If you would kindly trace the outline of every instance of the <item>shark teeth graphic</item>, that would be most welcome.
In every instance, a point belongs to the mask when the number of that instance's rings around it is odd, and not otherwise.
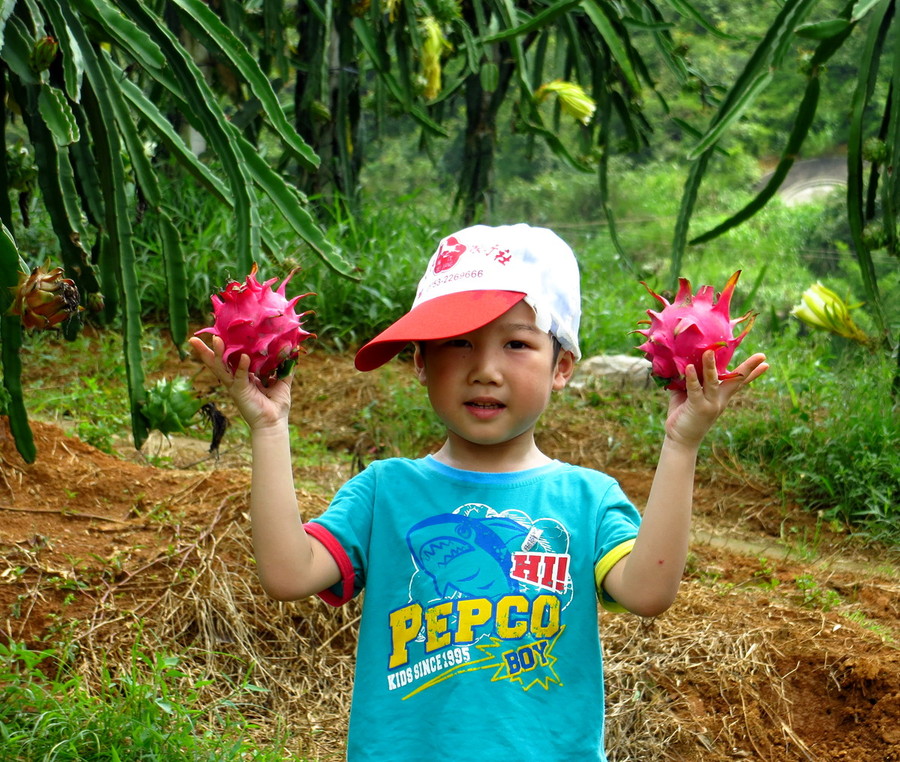
[[[422,548],[421,557],[430,563],[435,561],[440,567],[445,567],[456,558],[466,553],[471,552],[471,546],[465,543],[462,543],[452,538],[438,538],[430,542]]]

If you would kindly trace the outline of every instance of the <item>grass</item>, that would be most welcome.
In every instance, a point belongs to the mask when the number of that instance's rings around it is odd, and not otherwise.
[[[739,295],[744,298],[759,281],[750,305],[761,314],[756,327],[741,348],[741,355],[765,349],[773,363],[773,371],[731,409],[703,447],[783,484],[782,503],[802,505],[868,536],[899,544],[897,418],[883,412],[890,403],[891,359],[806,331],[786,313],[815,276],[804,262],[804,244],[791,213],[779,208],[716,249],[710,248],[687,263],[692,282],[721,284],[738,265],[744,269]],[[282,759],[278,738],[258,745],[253,742],[255,707],[268,699],[234,666],[214,679],[186,656],[136,647],[126,669],[99,668],[88,681],[73,670],[65,648],[34,652],[11,642],[0,653],[0,759],[197,760]],[[361,218],[336,220],[330,234],[359,267],[361,282],[340,279],[314,260],[287,253],[282,261],[262,263],[270,277],[302,264],[292,289],[317,292],[310,327],[319,334],[319,351],[348,352],[407,308],[423,261],[441,236],[452,228],[433,198],[410,192],[400,204],[377,204],[370,199]],[[48,335],[29,335],[23,358],[29,378],[28,403],[32,416],[70,422],[79,435],[102,449],[124,434],[127,424],[121,344],[113,326],[67,343]],[[654,301],[613,255],[602,226],[561,226],[583,262],[585,315],[582,338],[585,355],[633,351],[636,338],[628,333]],[[399,382],[400,367],[389,367],[379,374],[377,401],[359,406],[352,423],[372,437],[373,456],[414,455],[441,435],[421,390]],[[616,390],[561,397],[563,405],[586,407],[616,430],[617,447],[642,463],[654,462],[658,450],[665,395]],[[209,291],[228,277],[227,225],[196,197],[197,219],[205,224],[191,234],[194,318],[204,320]],[[834,593],[810,577],[799,577],[790,587],[790,595],[807,608],[826,611],[840,604]],[[292,442],[298,466],[348,457],[329,450],[325,438],[296,433]],[[150,319],[144,334],[146,370],[152,374],[175,354],[163,331]],[[558,193],[559,210],[538,218],[546,224],[569,217],[573,203],[584,204],[587,185],[551,185]],[[664,279],[665,248],[657,242],[640,262],[649,285],[659,289]],[[140,265],[147,274],[144,314],[157,315],[162,292],[150,256]],[[284,641],[269,637],[279,654],[296,644],[298,619],[282,608]],[[249,602],[225,598],[255,626],[276,619],[268,608],[261,617]],[[660,218],[644,230],[627,230],[628,235],[660,237],[669,221]],[[759,559],[758,585],[778,585],[769,562]],[[853,290],[853,278],[831,270],[829,284]],[[658,177],[645,189],[657,195],[668,186]],[[684,654],[695,653],[696,633],[675,632],[691,641]],[[804,549],[815,552],[816,536],[801,539]],[[203,573],[219,581],[219,569],[210,565]],[[852,610],[846,617],[876,629]],[[241,569],[241,585],[253,570]],[[204,606],[211,597],[201,588]],[[733,650],[743,655],[743,640]],[[717,653],[708,662],[722,663]]]
[[[228,762],[252,758],[261,762],[282,759],[278,738],[262,749],[246,737],[253,725],[242,713],[242,709],[260,701],[259,693],[265,692],[248,682],[232,686],[213,702],[201,697],[201,690],[213,681],[186,672],[178,656],[134,647],[130,669],[122,673],[103,668],[101,682],[87,682],[70,668],[55,650],[32,650],[18,643],[0,644],[0,759],[114,762],[141,760],[165,762]],[[217,675],[219,685],[228,681]]]
[[[706,446],[783,484],[783,497],[876,539],[900,544],[900,425],[890,387],[895,368],[888,352],[868,351],[823,333],[811,332],[788,313],[809,285],[818,279],[852,301],[860,297],[859,274],[844,245],[832,204],[789,209],[774,203],[745,225],[696,251],[690,251],[682,274],[697,286],[706,282],[720,287],[736,268],[743,270],[732,312],[756,311],[756,324],[738,354],[766,351],[773,368],[712,432]],[[260,262],[263,277],[281,276],[300,265],[289,293],[316,292],[305,304],[316,311],[306,321],[324,351],[349,352],[390,323],[410,305],[422,266],[442,236],[455,229],[440,183],[405,183],[397,155],[389,151],[366,166],[374,191],[365,194],[360,215],[333,218],[328,234],[355,266],[360,280],[339,277],[309,253],[292,245],[290,230],[269,210],[263,209],[273,240],[286,242],[277,262]],[[508,184],[495,212],[496,221],[528,220],[554,227],[573,245],[582,267],[583,316],[580,336],[584,355],[635,352],[634,328],[656,302],[615,255],[599,207],[592,176],[550,174]],[[30,375],[28,405],[33,415],[71,421],[80,437],[106,450],[129,417],[118,384],[124,370],[114,328],[100,331],[101,350],[88,350],[80,339],[64,348],[56,340],[35,334],[28,338],[25,361]],[[617,159],[614,204],[621,236],[647,285],[659,291],[667,284],[667,246],[678,194],[679,174],[666,164],[633,166]],[[233,274],[228,256],[230,219],[203,194],[183,181],[169,190],[193,215],[180,221],[191,280],[190,307],[195,321],[208,321],[208,295]],[[357,425],[374,431],[378,455],[415,453],[440,434],[423,398],[394,389],[389,375],[384,377],[381,399],[357,411]],[[572,401],[593,406],[625,432],[635,459],[655,458],[662,412],[659,398],[622,392]],[[149,370],[173,350],[151,323],[165,303],[164,278],[151,240],[138,239],[144,312],[148,317],[145,360]],[[746,200],[746,191],[706,187],[704,202],[731,209]],[[889,294],[900,288],[900,273],[894,264],[879,260],[879,280]],[[900,302],[887,300],[891,325],[900,326]],[[302,448],[310,458],[323,458],[322,446],[312,441]],[[872,330],[864,306],[853,313],[859,325]],[[28,238],[44,254],[39,225]],[[397,196],[381,195],[384,180]],[[428,172],[426,164],[417,160],[415,172]]]

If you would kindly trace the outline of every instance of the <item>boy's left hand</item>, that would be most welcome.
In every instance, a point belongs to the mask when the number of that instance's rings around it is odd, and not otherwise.
[[[665,427],[669,438],[687,447],[698,447],[703,438],[737,392],[767,371],[769,366],[763,353],[754,354],[739,365],[733,372],[738,375],[719,381],[714,352],[710,350],[703,354],[703,382],[701,386],[696,367],[691,365],[686,368],[686,391],[672,391]]]

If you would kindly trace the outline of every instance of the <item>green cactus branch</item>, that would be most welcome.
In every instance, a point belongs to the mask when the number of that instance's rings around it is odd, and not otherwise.
[[[5,411],[18,452],[26,462],[31,463],[35,460],[36,450],[25,407],[21,382],[22,367],[19,352],[22,341],[22,325],[19,317],[7,314],[11,301],[11,289],[17,285],[19,266],[19,254],[12,235],[5,224],[0,223],[0,366],[3,372],[3,391],[5,391]]]

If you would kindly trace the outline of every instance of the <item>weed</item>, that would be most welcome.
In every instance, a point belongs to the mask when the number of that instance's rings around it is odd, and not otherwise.
[[[807,573],[795,578],[794,582],[801,594],[801,602],[804,607],[816,609],[825,612],[831,611],[842,603],[842,599],[836,591],[821,587],[815,578]]]
[[[861,611],[855,610],[843,613],[847,619],[877,634],[886,642],[893,643],[895,639],[888,628],[870,619]]]
[[[767,590],[773,590],[779,586],[780,582],[776,575],[775,570],[768,558],[760,556],[757,560],[760,565],[760,569],[754,572],[753,578],[760,587]]]
[[[180,656],[133,649],[131,668],[120,673],[104,669],[101,684],[89,687],[70,667],[66,650],[47,649],[36,651],[14,642],[0,646],[0,759],[51,759],[63,762],[88,759],[106,762],[129,759],[164,759],[168,762],[193,762],[197,760],[238,761],[250,755],[261,762],[279,759],[277,752],[257,748],[244,735],[250,724],[239,712],[241,704],[263,690],[246,681],[214,700],[204,698],[213,680],[193,678],[183,667]]]

